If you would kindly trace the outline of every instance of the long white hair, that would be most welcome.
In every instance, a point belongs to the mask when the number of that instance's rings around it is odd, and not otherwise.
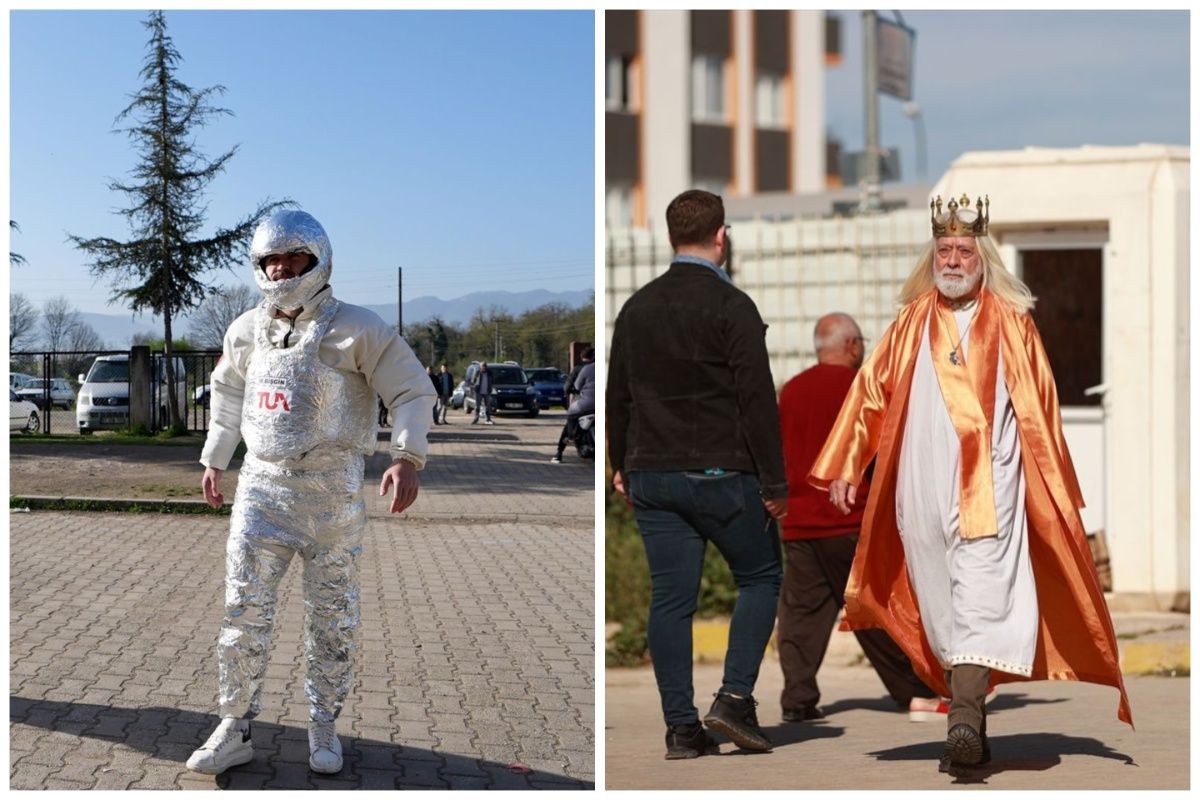
[[[982,274],[982,286],[988,289],[997,297],[1023,314],[1033,309],[1036,300],[1027,285],[1006,269],[997,248],[988,235],[975,237],[976,244],[981,258]],[[933,268],[935,253],[936,239],[931,238],[920,254],[916,266],[902,287],[898,300],[901,307],[908,304],[935,286]]]

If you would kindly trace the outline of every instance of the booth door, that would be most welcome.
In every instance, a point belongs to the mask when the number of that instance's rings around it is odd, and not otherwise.
[[[1078,477],[1086,506],[1081,515],[1085,528],[1090,535],[1105,529],[1105,476],[1103,378],[1103,289],[1102,250],[1098,248],[1024,249],[1020,251],[1021,276],[1037,299],[1032,315],[1042,338],[1055,378],[1063,419],[1064,433]]]

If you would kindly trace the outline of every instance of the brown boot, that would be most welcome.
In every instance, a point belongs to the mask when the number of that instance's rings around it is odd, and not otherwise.
[[[981,665],[963,664],[954,666],[951,672],[951,684],[952,700],[948,717],[948,731],[944,754],[940,766],[942,772],[948,771],[951,766],[976,766],[990,760],[990,748],[987,743],[984,701],[986,696],[990,669]]]

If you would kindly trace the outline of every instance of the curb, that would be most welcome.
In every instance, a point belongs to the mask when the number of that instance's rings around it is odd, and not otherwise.
[[[23,496],[10,496],[10,513],[37,511],[152,513],[230,516],[232,506],[228,503],[216,510],[202,500],[162,499],[81,498],[76,497]],[[592,528],[593,515],[518,513],[491,513],[479,515],[445,512],[419,512],[414,514],[402,514],[398,518],[408,522],[459,522],[467,520],[474,524],[501,524],[506,523],[550,525],[573,529]],[[375,515],[368,511],[368,518],[389,517],[393,515]]]
[[[23,496],[10,496],[10,513],[38,510],[63,511],[107,512],[190,514],[225,516],[230,514],[230,505],[223,506],[219,509],[214,509],[204,502],[195,500],[157,499],[80,498],[74,497]]]
[[[1118,639],[1121,672],[1126,675],[1190,676],[1190,644],[1188,630],[1182,630],[1165,639],[1161,633],[1147,632],[1148,642],[1135,639]],[[693,660],[700,663],[720,663],[724,661],[729,635],[729,620],[700,620],[693,623]],[[848,665],[866,663],[864,655],[852,633],[834,630],[824,661],[829,664]],[[775,657],[775,637],[773,633],[767,647],[766,657]],[[1114,620],[1121,620],[1119,614]]]

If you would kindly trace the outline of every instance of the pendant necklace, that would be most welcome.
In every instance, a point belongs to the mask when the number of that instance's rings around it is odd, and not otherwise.
[[[949,360],[952,365],[959,366],[961,363],[958,353],[961,347],[962,343],[966,336],[977,315],[978,306],[972,315],[970,320],[964,328],[962,333],[959,337],[957,343],[949,353]]]

